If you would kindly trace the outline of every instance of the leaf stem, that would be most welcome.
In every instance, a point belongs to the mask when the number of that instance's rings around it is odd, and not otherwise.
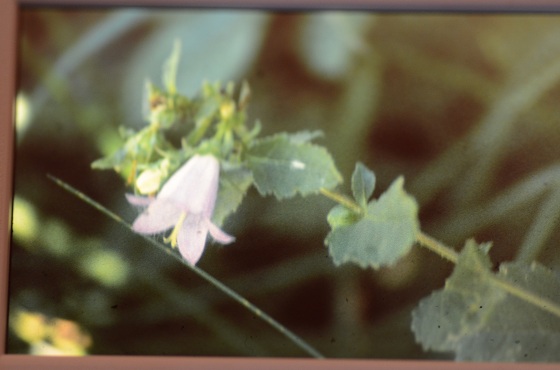
[[[358,204],[348,197],[344,195],[328,189],[324,188],[320,188],[320,193],[330,199],[344,206],[357,214],[363,214],[363,210]]]
[[[139,235],[149,242],[177,260],[185,266],[194,272],[200,277],[213,285],[227,295],[245,307],[286,337],[289,339],[301,349],[313,357],[318,358],[325,358],[322,354],[301,338],[250,302],[245,298],[203,270],[193,265],[191,265],[178,255],[174,253],[166,246],[147,236]],[[61,187],[120,224],[131,230],[131,225],[125,221],[120,217],[94,200],[65,182],[49,174],[47,177]]]

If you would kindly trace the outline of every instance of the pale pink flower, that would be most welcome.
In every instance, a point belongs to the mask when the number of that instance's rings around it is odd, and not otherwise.
[[[208,232],[218,243],[227,244],[232,242],[234,238],[223,231],[211,221],[217,195],[220,169],[218,160],[213,155],[195,155],[172,175],[162,188],[155,198],[130,195],[126,195],[130,204],[147,207],[134,222],[132,226],[133,230],[140,234],[156,234],[172,228],[172,232],[165,241],[170,242],[173,247],[178,246],[180,253],[186,261],[193,265],[197,263],[203,252]]]

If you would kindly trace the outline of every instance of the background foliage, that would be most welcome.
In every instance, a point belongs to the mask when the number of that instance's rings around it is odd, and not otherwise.
[[[161,68],[175,38],[180,37],[183,47],[177,89],[187,95],[195,94],[202,81],[249,81],[252,93],[248,116],[261,121],[264,134],[320,129],[326,134],[315,141],[328,148],[346,182],[342,189],[351,194],[351,176],[356,160],[375,170],[375,197],[402,174],[406,180],[404,187],[419,201],[422,230],[450,245],[461,247],[467,238],[494,242],[489,254],[494,262],[537,259],[549,268],[560,268],[558,246],[560,125],[558,108],[560,67],[557,37],[560,24],[554,16],[311,13],[205,12],[90,10],[29,8],[21,18],[20,107],[18,118],[10,312],[15,318],[28,311],[76,322],[89,333],[88,352],[94,354],[226,355],[243,356],[301,356],[299,349],[238,305],[157,250],[47,180],[48,173],[66,181],[130,221],[137,212],[125,202],[123,181],[114,173],[89,170],[91,162],[119,147],[118,126],[138,128],[144,125],[142,103],[145,77],[160,82]],[[248,298],[329,357],[419,358],[443,356],[421,350],[410,329],[413,308],[434,290],[442,288],[453,267],[436,256],[416,248],[394,266],[375,271],[347,265],[336,268],[323,241],[330,229],[325,217],[334,204],[319,195],[280,201],[270,196],[263,199],[254,188],[234,215],[226,219],[223,227],[237,238],[234,246],[209,245],[199,266]],[[8,352],[28,352],[28,344],[12,332],[8,341]]]

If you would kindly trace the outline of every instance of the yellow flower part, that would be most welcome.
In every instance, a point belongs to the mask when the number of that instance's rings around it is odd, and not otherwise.
[[[47,335],[48,331],[47,322],[47,318],[42,314],[19,310],[14,316],[10,323],[13,331],[19,338],[28,343],[38,342],[44,339]]]
[[[233,115],[235,108],[235,104],[233,101],[230,100],[223,102],[220,107],[220,111],[221,117],[224,120],[228,119]]]
[[[177,245],[177,238],[179,234],[182,225],[187,215],[184,211],[179,217],[179,218],[173,229],[171,235],[170,233],[169,237],[164,238],[165,243],[170,243],[174,249]]]

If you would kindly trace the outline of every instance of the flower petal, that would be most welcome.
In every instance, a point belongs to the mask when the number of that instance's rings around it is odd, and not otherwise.
[[[208,155],[203,157],[204,161],[204,167],[200,174],[200,178],[197,184],[197,188],[202,190],[199,197],[192,199],[189,205],[192,212],[202,212],[202,214],[205,218],[210,219],[213,212],[218,191],[220,169],[219,162],[215,157]]]
[[[131,204],[135,206],[146,207],[155,200],[151,197],[139,196],[131,194],[125,194],[127,201]]]
[[[132,226],[133,230],[141,234],[155,234],[166,230],[172,227],[177,223],[182,211],[173,204],[174,203],[158,200],[156,200],[151,202],[149,206],[137,217]]]
[[[171,177],[165,182],[157,196],[158,199],[175,199],[185,188],[185,182],[187,182],[189,177],[191,177],[190,173],[191,173],[196,164],[196,155],[190,159],[171,175]]]
[[[212,221],[207,220],[207,227],[213,239],[221,244],[228,244],[234,241],[236,238],[226,233],[217,226],[211,222]]]
[[[172,201],[180,207],[186,212],[193,212],[197,214],[202,213],[207,216],[210,217],[214,207],[215,200],[217,195],[219,178],[219,161],[213,155],[194,155],[181,167],[177,170],[163,186],[156,199]]]
[[[179,232],[178,239],[178,247],[183,258],[193,265],[197,263],[203,253],[208,232],[207,224],[200,214],[188,214]]]

